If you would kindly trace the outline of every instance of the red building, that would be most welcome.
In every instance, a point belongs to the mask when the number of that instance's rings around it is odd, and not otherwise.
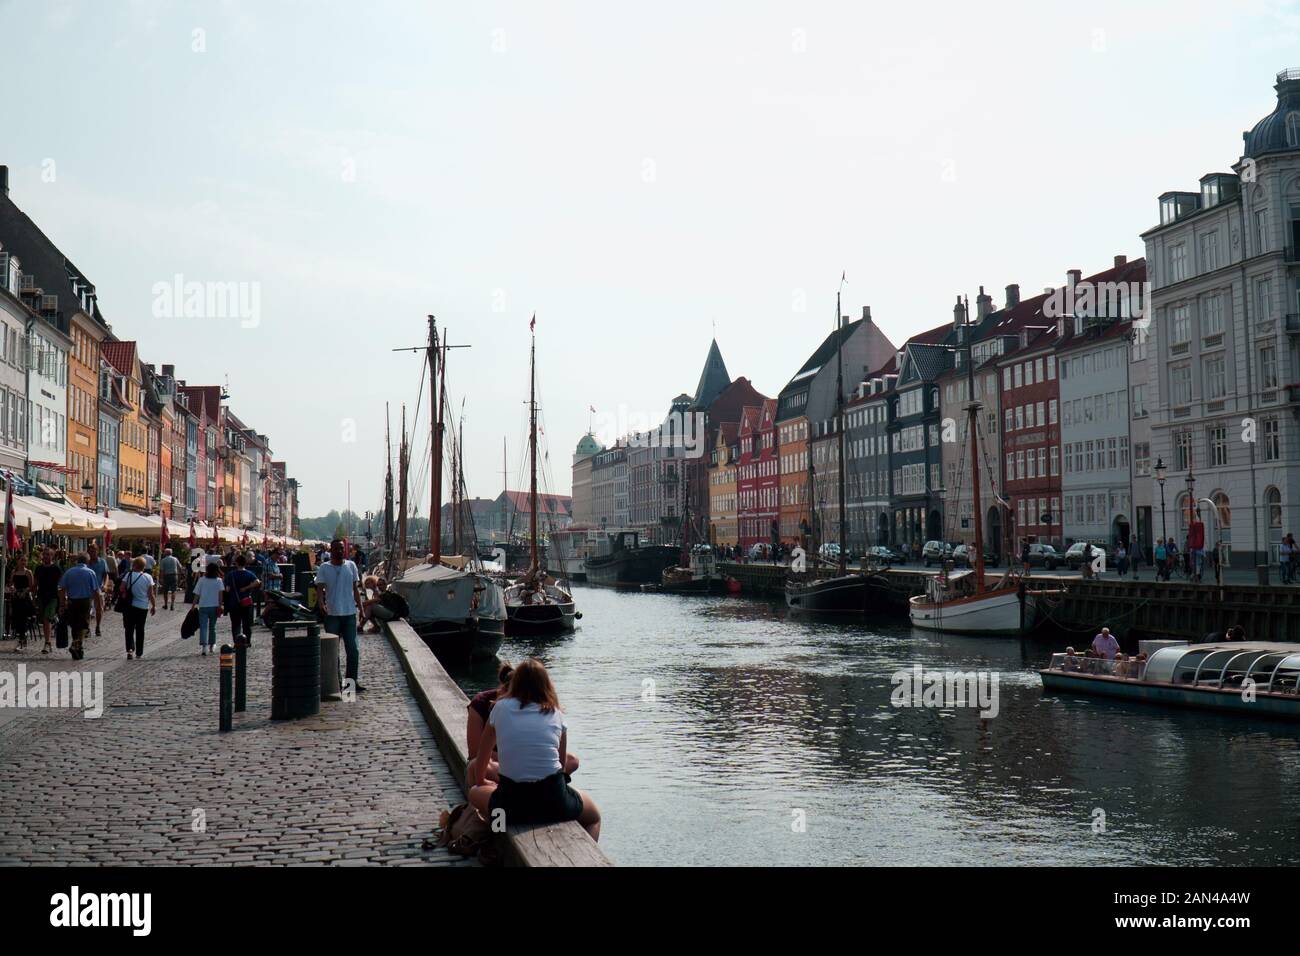
[[[1017,555],[1025,541],[1051,543],[1060,549],[1063,541],[1061,510],[1061,431],[1059,421],[1059,386],[1056,351],[1058,340],[1056,328],[1049,319],[1045,325],[1021,329],[1018,346],[996,362],[1000,389],[1002,476],[1002,492],[1010,508],[1011,521],[1006,535],[1013,555]]]
[[[759,406],[745,406],[741,419],[739,434],[740,454],[737,478],[738,537],[741,548],[745,550],[757,543],[770,544],[777,539],[779,514],[779,459],[776,435],[776,399],[767,399]]]

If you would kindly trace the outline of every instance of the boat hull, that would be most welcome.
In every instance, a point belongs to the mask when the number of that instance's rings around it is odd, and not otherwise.
[[[507,603],[507,619],[504,632],[509,636],[545,636],[573,632],[575,625],[575,607],[573,602],[523,605]]]
[[[412,627],[443,665],[464,666],[476,660],[494,658],[502,645],[506,632],[506,619],[480,617],[459,622],[446,620],[419,623],[411,622]]]
[[[1023,627],[1021,612],[1021,599],[1018,589],[1010,588],[935,604],[922,597],[912,597],[909,602],[909,616],[913,627],[939,632],[980,636],[1015,636],[1033,627],[1036,611],[1036,601],[1031,591],[1024,595]]]
[[[1300,696],[1258,693],[1253,700],[1246,700],[1239,689],[1199,688],[1121,678],[1073,674],[1051,670],[1039,670],[1044,689],[1062,693],[1108,697],[1159,705],[1195,708],[1296,720],[1300,720]]]
[[[646,583],[660,584],[664,570],[675,565],[680,553],[678,549],[662,546],[650,546],[617,551],[609,555],[587,557],[585,568],[588,584],[612,587],[636,587]]]
[[[863,614],[881,608],[886,598],[879,583],[867,575],[851,574],[836,577],[804,582],[789,582],[785,590],[786,604],[791,610],[822,614]]]

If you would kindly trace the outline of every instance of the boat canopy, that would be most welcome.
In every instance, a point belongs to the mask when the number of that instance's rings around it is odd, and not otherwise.
[[[1300,651],[1296,646],[1267,643],[1230,642],[1214,644],[1180,645],[1158,648],[1149,658],[1143,675],[1145,680],[1214,688],[1238,688],[1248,676],[1261,691],[1295,691],[1300,673]]]
[[[406,600],[410,608],[410,620],[412,624],[451,620],[466,620],[476,613],[489,617],[504,617],[505,612],[500,589],[477,574],[440,565],[431,565],[426,563],[411,568],[390,583],[390,587]]]

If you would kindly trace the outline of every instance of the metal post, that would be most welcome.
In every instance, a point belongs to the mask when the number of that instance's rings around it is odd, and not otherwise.
[[[224,732],[232,730],[233,722],[233,701],[232,697],[234,660],[234,651],[230,645],[226,644],[220,647],[220,692],[219,715],[219,729]]]
[[[235,672],[234,711],[243,713],[246,709],[247,661],[247,641],[242,633],[235,643]]]

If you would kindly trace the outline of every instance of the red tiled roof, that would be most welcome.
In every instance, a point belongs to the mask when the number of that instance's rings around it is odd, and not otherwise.
[[[100,343],[101,353],[105,360],[123,375],[130,376],[133,371],[136,349],[136,341],[111,341],[105,340]]]

